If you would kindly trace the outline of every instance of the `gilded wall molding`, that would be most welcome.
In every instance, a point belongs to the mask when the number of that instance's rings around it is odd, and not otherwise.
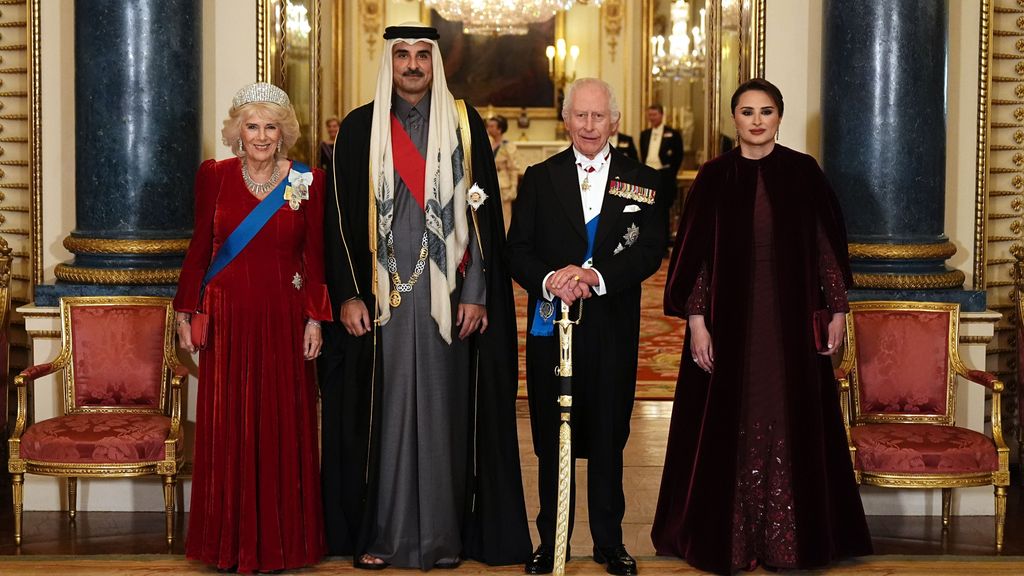
[[[603,22],[604,32],[607,38],[607,43],[611,62],[615,61],[619,39],[623,26],[625,18],[622,4],[622,0],[607,0],[601,7],[601,15]]]
[[[129,239],[112,239],[90,238],[68,236],[63,241],[63,247],[76,254],[182,254],[186,252],[190,243],[190,239],[173,239],[151,240]]]
[[[985,266],[986,244],[987,177],[988,155],[989,92],[990,86],[989,56],[991,44],[991,0],[981,0],[980,13],[978,95],[976,160],[974,258],[973,289],[984,290],[986,281]]]
[[[56,278],[62,281],[81,284],[130,285],[173,284],[177,283],[181,268],[146,268],[124,269],[92,268],[77,267],[59,263],[55,268],[54,273]]]
[[[384,9],[382,0],[362,0],[359,7],[360,11],[360,19],[363,24],[363,31],[367,48],[368,57],[372,60],[376,47],[377,40],[381,35]]]
[[[30,262],[33,286],[43,283],[42,224],[43,217],[42,208],[42,118],[41,61],[40,0],[28,0],[28,23],[29,49],[28,58],[29,92],[29,154],[31,186],[30,191],[31,215]]]
[[[849,243],[849,255],[854,258],[871,259],[948,259],[956,253],[956,246],[950,242],[931,244],[883,244]]]

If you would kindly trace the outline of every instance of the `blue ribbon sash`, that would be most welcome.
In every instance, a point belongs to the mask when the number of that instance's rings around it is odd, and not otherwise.
[[[203,280],[203,287],[236,257],[266,224],[273,215],[285,202],[285,191],[290,180],[286,176],[276,188],[254,208],[232,232],[217,252]],[[294,160],[291,169],[301,173],[311,172],[309,167]]]

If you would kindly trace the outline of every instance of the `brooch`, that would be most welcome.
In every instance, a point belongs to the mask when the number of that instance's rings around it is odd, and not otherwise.
[[[293,286],[294,286],[296,290],[301,290],[303,282],[301,275],[297,272],[296,272],[291,282]]]
[[[554,304],[550,301],[542,301],[540,304],[539,313],[542,319],[546,321],[552,317],[554,313]]]
[[[313,173],[309,172],[301,173],[293,169],[290,172],[288,177],[289,183],[285,190],[284,198],[288,201],[292,210],[298,210],[302,201],[309,199],[309,187],[313,182]]]
[[[467,204],[475,211],[481,206],[482,206],[488,197],[484,190],[478,184],[474,183],[467,192]]]

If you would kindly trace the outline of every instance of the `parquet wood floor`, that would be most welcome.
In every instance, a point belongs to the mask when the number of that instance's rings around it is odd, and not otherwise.
[[[21,550],[13,545],[13,522],[8,478],[4,475],[0,477],[0,575],[63,574],[211,574],[215,572],[183,559],[185,515],[179,515],[175,540],[170,557],[163,539],[163,514],[159,512],[118,513],[112,512],[82,512],[73,526],[60,512],[26,512]],[[873,516],[868,518],[877,555],[864,561],[841,564],[826,572],[833,574],[1024,574],[1024,517],[1020,485],[1013,486],[1009,494],[1005,545],[1002,559],[994,555],[992,517],[955,517],[945,536],[938,517]],[[627,509],[623,527],[626,547],[639,558],[642,574],[698,574],[680,560],[656,558],[648,536],[656,504],[672,402],[638,401],[635,407],[631,437],[625,453]],[[526,402],[518,405],[520,445],[529,517],[537,513],[536,464],[532,451]],[[576,528],[572,541],[573,550],[582,555],[591,549],[586,510],[586,482],[579,485]],[[350,571],[351,565],[346,559],[330,559],[317,567],[296,574],[330,574]],[[457,571],[461,574],[521,574],[521,566],[493,569],[469,562]],[[602,567],[579,555],[568,566],[568,574],[603,574]],[[585,462],[579,462],[578,476],[584,478]]]

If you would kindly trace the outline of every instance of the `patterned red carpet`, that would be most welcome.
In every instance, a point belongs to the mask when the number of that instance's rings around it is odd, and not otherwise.
[[[668,264],[666,259],[659,270],[644,283],[641,310],[641,335],[636,398],[647,400],[672,400],[678,371],[685,321],[677,318],[665,316],[663,312],[663,293],[666,280]],[[517,320],[519,332],[519,357],[520,397],[526,397],[525,373],[525,353],[527,296],[525,290],[514,284],[516,298]]]

